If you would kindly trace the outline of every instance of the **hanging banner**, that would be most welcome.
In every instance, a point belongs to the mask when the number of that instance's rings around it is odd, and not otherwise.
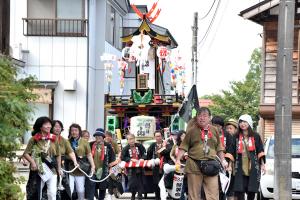
[[[135,116],[130,119],[130,132],[135,135],[138,140],[141,140],[152,139],[155,131],[156,129],[156,121],[155,117],[151,116]]]

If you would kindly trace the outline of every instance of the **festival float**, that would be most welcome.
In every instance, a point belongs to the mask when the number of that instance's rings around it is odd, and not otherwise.
[[[152,24],[160,13],[160,9],[151,17],[157,5],[155,2],[149,12],[145,13],[141,13],[135,5],[130,5],[141,20],[140,26],[134,31],[131,34],[121,37],[125,47],[122,50],[122,58],[118,58],[114,55],[106,54],[102,55],[100,59],[104,62],[106,78],[108,85],[108,92],[105,96],[105,109],[106,129],[117,135],[118,140],[124,139],[126,135],[129,131],[134,134],[139,141],[145,141],[153,138],[153,134],[155,130],[162,130],[168,127],[172,124],[171,129],[182,129],[185,123],[179,118],[173,118],[184,100],[185,68],[183,60],[177,48],[178,44],[167,28]],[[114,60],[116,61],[120,78],[120,95],[109,94],[112,77],[112,70]],[[123,94],[124,88],[126,84],[124,77],[125,73],[135,73],[135,88],[130,88],[131,94]],[[182,86],[179,89],[178,85]]]

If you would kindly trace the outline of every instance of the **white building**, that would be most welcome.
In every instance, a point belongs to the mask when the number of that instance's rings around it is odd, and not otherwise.
[[[15,58],[25,62],[25,66],[23,69],[25,75],[31,74],[36,76],[40,84],[39,92],[41,96],[39,103],[35,103],[36,109],[33,121],[40,116],[48,116],[53,119],[58,119],[62,121],[65,127],[64,136],[68,134],[68,128],[72,123],[76,123],[80,124],[82,128],[92,132],[98,127],[104,127],[104,93],[107,92],[107,88],[103,63],[99,57],[105,52],[114,54],[120,57],[121,53],[122,45],[120,37],[123,35],[123,26],[125,31],[130,31],[130,27],[139,27],[138,18],[132,14],[128,14],[130,10],[129,0],[31,0],[11,0],[10,15],[10,54]],[[119,93],[119,84],[112,84],[111,93]],[[117,66],[113,71],[113,83],[119,82],[117,74]],[[128,85],[135,80],[128,79]]]

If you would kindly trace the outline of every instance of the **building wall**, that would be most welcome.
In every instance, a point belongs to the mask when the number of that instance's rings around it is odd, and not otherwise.
[[[26,36],[23,35],[23,25],[22,18],[27,18],[27,1],[11,0],[11,32],[10,36],[11,55],[15,58],[22,60],[26,62],[24,73],[27,75],[35,75],[38,81],[58,81],[58,84],[54,91],[54,113],[53,118],[61,120],[67,128],[72,123],[78,123],[84,128],[86,128],[86,105],[87,83],[87,37],[48,37]],[[70,80],[76,80],[76,91],[65,91],[65,83]],[[36,105],[37,110],[34,117],[35,119],[41,115],[47,115],[47,113],[39,111],[45,110],[45,105]],[[23,53],[25,49],[28,53]]]
[[[264,42],[263,53],[264,57],[262,62],[263,70],[262,80],[261,103],[261,107],[266,105],[271,106],[267,114],[261,109],[262,122],[261,132],[264,133],[265,138],[270,136],[274,134],[275,129],[274,125],[275,107],[276,80],[277,54],[277,50],[278,46],[277,37],[278,24],[275,20],[271,22],[266,22],[263,24],[264,28]],[[299,112],[295,110],[299,103],[300,76],[299,55],[299,29],[295,29],[294,36],[293,59],[293,65],[292,88],[293,117],[292,126],[292,134],[300,134],[300,127]],[[300,20],[296,20],[294,24],[299,24]]]
[[[275,134],[275,129],[274,120],[272,119],[268,119],[264,120],[264,128],[265,126],[264,138],[267,138]],[[292,122],[292,134],[295,135],[300,135],[300,119],[294,119]]]
[[[276,73],[277,39],[277,29],[278,27],[277,22],[265,22],[264,27],[265,52],[265,57],[263,61],[265,66],[263,70],[264,75],[263,88],[263,93],[262,91],[263,99],[263,104],[275,104],[276,78]],[[292,96],[292,100],[293,104],[299,104],[299,93],[298,89],[299,79],[298,80],[299,72],[299,55],[298,38],[299,32],[298,34],[298,29],[295,29],[294,38],[293,64],[293,70],[292,89],[293,87]]]
[[[108,0],[85,0],[85,19],[88,19],[88,37],[51,37],[23,36],[23,23],[22,18],[28,17],[27,10],[27,0],[11,0],[11,5],[10,52],[13,57],[25,61],[26,63],[23,76],[31,75],[35,75],[39,81],[57,81],[58,84],[54,91],[54,111],[53,118],[61,120],[67,130],[71,123],[77,123],[81,125],[83,129],[87,129],[92,133],[96,128],[104,126],[104,95],[107,91],[107,87],[103,62],[100,60],[100,56],[105,52],[114,54],[121,58],[121,52],[106,41],[106,12]],[[113,71],[112,93],[119,94],[120,88],[117,64],[116,62]],[[49,108],[43,104],[35,104],[36,110],[34,119],[41,115],[49,115]],[[126,79],[126,88],[123,94],[130,94],[130,89],[135,87],[135,79]],[[75,91],[65,91],[66,83],[76,79],[77,86]],[[119,10],[116,6],[115,10],[123,17],[126,14],[124,10]],[[115,5],[118,1],[110,1],[111,6]],[[133,21],[129,21],[127,26],[132,27]],[[68,131],[65,131],[65,137]]]
[[[87,97],[88,101],[87,106],[88,111],[87,116],[87,126],[89,131],[93,132],[96,128],[104,126],[104,91],[105,79],[104,68],[103,64],[100,59],[100,56],[104,53],[105,49],[105,32],[105,28],[106,5],[106,0],[90,0],[89,11],[89,50],[88,48],[89,54],[88,87],[88,92]]]

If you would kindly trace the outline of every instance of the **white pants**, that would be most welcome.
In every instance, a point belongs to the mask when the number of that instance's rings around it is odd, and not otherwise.
[[[164,176],[162,176],[161,180],[160,180],[158,185],[160,189],[160,196],[161,200],[166,200],[167,198],[167,194],[164,182]]]
[[[40,197],[42,198],[42,190],[46,182],[47,188],[47,194],[48,200],[56,200],[57,186],[57,175],[53,175],[52,177],[45,182],[42,179],[41,182],[41,188],[40,195],[41,193]]]
[[[85,188],[85,176],[77,176],[69,175],[70,186],[71,194],[73,193],[74,189],[74,182],[76,186],[77,197],[78,195],[78,200],[84,200]]]

